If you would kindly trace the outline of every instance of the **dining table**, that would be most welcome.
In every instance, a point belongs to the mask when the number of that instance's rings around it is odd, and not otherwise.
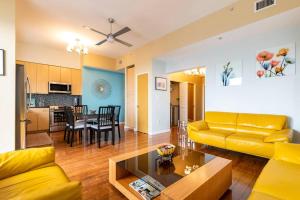
[[[101,120],[101,114],[99,117],[99,114],[95,113],[74,113],[74,116],[77,121],[80,121],[84,123],[83,136],[82,140],[83,146],[87,146],[89,145],[89,141],[91,141],[90,134],[88,134],[88,131],[89,125],[93,125],[97,124],[98,120],[98,117],[100,118],[99,120]],[[112,143],[114,146],[115,142],[115,118],[113,115],[112,120]],[[107,120],[106,118],[105,120]]]

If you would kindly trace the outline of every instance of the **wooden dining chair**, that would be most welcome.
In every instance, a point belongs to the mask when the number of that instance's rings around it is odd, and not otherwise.
[[[96,138],[97,138],[96,140],[98,144],[99,149],[101,145],[101,133],[103,132],[106,134],[108,134],[111,130],[112,134],[112,143],[114,146],[115,140],[115,124],[114,111],[114,107],[108,106],[104,106],[106,107],[99,107],[99,110],[97,120],[97,124],[93,125],[91,125],[91,131],[95,132],[97,133]]]
[[[70,143],[71,148],[73,146],[74,136],[75,134],[79,133],[79,138],[81,141],[82,137],[82,132],[84,128],[84,122],[79,121],[81,122],[75,120],[74,113],[72,110],[66,110],[66,120],[68,125],[66,129],[67,135],[67,142]],[[87,126],[89,126],[88,123]]]
[[[88,106],[86,105],[77,105],[75,106],[74,107],[74,113],[81,114],[88,114]],[[78,120],[77,118],[76,120]]]
[[[115,121],[115,126],[117,126],[118,130],[119,139],[121,138],[120,125],[120,116],[121,106],[119,105],[110,105],[108,106],[114,107]]]

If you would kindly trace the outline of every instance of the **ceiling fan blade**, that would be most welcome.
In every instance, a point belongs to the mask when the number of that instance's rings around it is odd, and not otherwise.
[[[99,42],[95,45],[100,45],[106,42],[108,40],[106,39],[104,40]]]
[[[115,41],[116,41],[126,46],[130,47],[133,45],[131,44],[130,44],[119,39],[115,38],[114,37]]]
[[[113,34],[114,37],[116,37],[123,34],[128,32],[132,30],[128,27],[126,27]]]
[[[101,32],[93,28],[89,27],[84,27],[87,29],[102,35],[107,37],[107,34]]]

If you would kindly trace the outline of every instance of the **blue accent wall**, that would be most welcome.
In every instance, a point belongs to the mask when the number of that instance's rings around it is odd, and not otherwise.
[[[83,76],[82,102],[86,106],[87,104],[89,110],[98,110],[99,106],[116,105],[121,105],[120,121],[123,122],[124,120],[124,108],[125,98],[124,94],[125,86],[125,81],[124,74],[120,73],[97,69],[86,66],[84,66],[82,70]],[[101,79],[107,81],[111,86],[111,94],[107,98],[103,99],[94,94],[95,93],[94,86],[94,82]]]

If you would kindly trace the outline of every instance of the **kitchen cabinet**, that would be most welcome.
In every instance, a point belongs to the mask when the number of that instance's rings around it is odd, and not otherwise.
[[[37,66],[37,74],[36,81],[37,79],[36,89],[36,93],[41,94],[48,94],[48,75],[49,77],[48,65],[40,64],[36,64]]]
[[[29,123],[27,123],[27,132],[30,132],[37,131],[37,125],[38,121],[37,116],[38,118],[37,114],[34,109],[32,109],[28,111],[27,114],[27,118],[29,121]]]
[[[71,81],[72,87],[72,95],[82,95],[82,81],[81,70],[79,69],[72,69],[72,83]]]
[[[34,63],[26,62],[25,65],[25,70],[30,83],[30,87],[28,84],[28,88],[27,91],[32,93],[36,93],[37,92],[36,88],[37,90],[37,65]]]
[[[27,114],[27,118],[32,122],[27,125],[27,132],[47,131],[49,130],[49,108],[30,108],[30,109]]]
[[[49,82],[60,82],[61,78],[61,67],[55,66],[49,66]]]
[[[82,95],[82,80],[81,69],[77,69],[64,67],[55,66],[51,65],[34,63],[22,61],[16,61],[17,64],[20,64],[25,66],[25,70],[30,81],[30,85],[31,93],[33,94],[37,93],[38,94],[48,94],[48,83],[50,82],[67,83],[71,83],[72,87],[72,95]],[[29,87],[27,91],[29,92]]]
[[[72,79],[72,69],[70,68],[61,67],[61,77],[60,82],[65,83],[71,83]]]

